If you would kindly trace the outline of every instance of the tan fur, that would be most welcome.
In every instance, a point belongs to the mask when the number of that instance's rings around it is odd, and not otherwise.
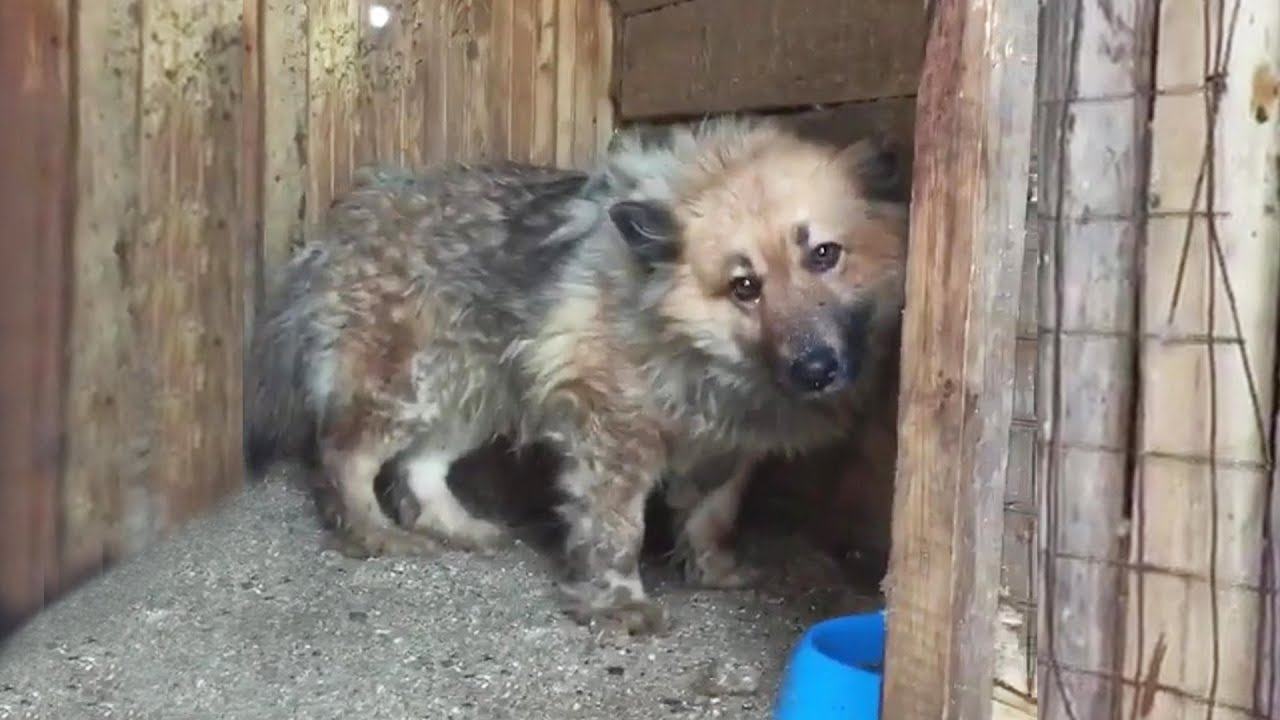
[[[800,141],[784,133],[767,132],[756,138],[747,154],[726,159],[724,151],[710,151],[675,207],[686,233],[685,255],[674,286],[661,307],[665,315],[701,334],[716,335],[725,349],[769,341],[781,342],[790,319],[822,303],[848,302],[860,294],[874,294],[891,306],[900,290],[905,250],[905,216],[899,211],[865,200],[851,168],[865,151],[861,145],[839,152]],[[757,313],[744,314],[723,299],[738,258],[743,258],[764,281],[766,289]],[[819,276],[798,267],[804,249],[795,242],[795,230],[801,223],[808,225],[811,245],[832,240],[842,244],[846,252],[835,271]]]

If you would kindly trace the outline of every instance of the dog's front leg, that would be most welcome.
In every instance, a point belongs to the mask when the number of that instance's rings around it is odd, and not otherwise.
[[[639,572],[639,561],[644,535],[644,505],[661,472],[661,449],[646,445],[640,432],[627,437],[595,438],[579,447],[565,469],[560,482],[567,499],[561,509],[568,526],[566,554],[569,578],[563,586],[569,614],[584,624],[613,626],[635,635],[664,632],[669,624],[665,609],[647,597]]]
[[[756,464],[756,457],[752,455],[719,458],[696,467],[687,477],[673,482],[668,488],[667,499],[676,516],[678,534],[676,551],[686,578],[691,583],[705,587],[726,589],[739,588],[754,584],[760,579],[756,569],[741,564],[733,547],[733,542],[740,506]]]

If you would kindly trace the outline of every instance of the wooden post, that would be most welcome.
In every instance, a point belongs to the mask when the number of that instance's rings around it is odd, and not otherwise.
[[[904,327],[897,486],[895,491],[893,545],[888,582],[889,618],[883,717],[898,720],[981,719],[990,716],[1004,489],[1012,402],[1013,357],[1020,266],[1024,247],[1036,45],[1037,6],[1015,0],[939,0],[933,11],[918,102],[911,234]]]
[[[57,580],[58,532],[56,498],[62,455],[66,268],[64,264],[71,204],[69,154],[71,136],[69,17],[66,1],[6,0],[0,4],[0,110],[5,122],[0,137],[0,323],[0,491],[0,637],[23,616],[39,607]]]
[[[163,532],[208,509],[216,501],[239,488],[243,469],[241,431],[245,267],[241,233],[239,151],[242,135],[243,25],[241,0],[190,3],[183,0],[152,0],[143,6],[139,121],[141,125],[139,207],[140,228],[130,261],[140,339],[135,354],[146,364],[140,376],[120,380],[147,389],[151,446],[147,449],[149,504],[137,503],[130,510]]]
[[[239,144],[240,148],[237,206],[240,224],[240,248],[242,252],[243,341],[247,347],[251,337],[257,311],[264,299],[265,291],[263,269],[264,127],[264,72],[274,70],[263,65],[262,45],[264,8],[262,0],[242,0],[241,27],[243,52],[240,88]]]
[[[133,0],[75,3],[74,108],[76,114],[75,209],[68,269],[73,279],[68,296],[66,419],[68,429],[59,494],[62,533],[61,562],[64,581],[72,582],[95,573],[109,562],[137,549],[143,540],[125,529],[147,525],[124,519],[139,510],[130,506],[146,493],[150,426],[146,421],[151,403],[146,384],[138,381],[146,367],[146,354],[138,351],[142,336],[134,317],[138,299],[134,259],[138,256],[140,179],[138,126],[141,32]]]
[[[288,0],[260,0],[261,39],[259,49],[262,123],[262,164],[261,273],[264,293],[268,291],[276,270],[284,265],[291,251],[303,242],[309,173],[308,162],[308,70],[309,32],[306,8]]]
[[[1045,6],[1040,57],[1041,124],[1038,128],[1042,246],[1040,323],[1043,330],[1037,405],[1042,423],[1041,482],[1042,605],[1038,663],[1042,717],[1062,719],[1114,717],[1120,701],[1113,678],[1121,670],[1123,566],[1127,559],[1123,531],[1129,458],[1133,453],[1137,307],[1145,171],[1152,4],[1147,0],[1128,0],[1118,3],[1082,0]]]

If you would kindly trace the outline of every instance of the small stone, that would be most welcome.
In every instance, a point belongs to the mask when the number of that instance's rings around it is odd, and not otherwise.
[[[609,675],[616,676],[622,676],[626,670],[623,667],[614,665],[616,666],[607,666],[606,671]]]
[[[697,693],[711,697],[753,695],[759,690],[761,675],[760,669],[751,664],[717,660],[707,663],[695,679],[692,689]]]

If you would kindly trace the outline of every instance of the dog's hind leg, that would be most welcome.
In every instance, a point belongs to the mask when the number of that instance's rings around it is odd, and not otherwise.
[[[431,554],[440,548],[429,538],[405,530],[395,525],[380,507],[375,490],[375,478],[389,455],[366,446],[358,446],[350,450],[327,449],[323,452],[322,469],[331,499],[332,507],[331,518],[343,552],[355,556],[366,556],[408,554]]]
[[[419,449],[406,456],[402,463],[403,480],[418,504],[418,516],[411,522],[413,529],[429,537],[437,538],[457,547],[476,550],[490,549],[500,543],[505,536],[503,529],[494,523],[475,517],[459,500],[448,485],[448,473],[454,462],[465,453],[426,449]]]

